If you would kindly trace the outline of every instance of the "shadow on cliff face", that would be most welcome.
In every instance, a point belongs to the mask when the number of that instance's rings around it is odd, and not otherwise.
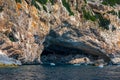
[[[52,63],[50,62],[59,63],[69,63],[71,60],[78,59],[86,57],[90,59],[90,61],[94,61],[99,59],[103,59],[107,62],[109,62],[110,61],[106,54],[100,51],[97,47],[99,47],[96,42],[95,42],[90,39],[89,38],[94,36],[96,40],[97,39],[101,41],[104,41],[101,36],[100,36],[96,30],[91,28],[87,30],[85,29],[80,30],[79,28],[75,26],[70,24],[69,22],[65,21],[63,21],[59,26],[51,30],[47,37],[46,38],[45,42],[44,43],[44,49],[41,56],[41,61],[44,63]],[[85,38],[88,37],[87,39]]]
[[[50,63],[66,64],[69,64],[70,61],[76,59],[84,58],[86,57],[90,59],[90,61],[94,61],[100,58],[98,55],[92,55],[88,53],[90,52],[86,53],[85,51],[78,49],[70,47],[69,48],[69,44],[68,43],[68,47],[63,45],[67,43],[61,42],[60,44],[62,45],[60,45],[54,41],[56,38],[61,37],[68,39],[70,39],[69,37],[65,37],[65,35],[69,34],[73,34],[72,33],[68,31],[68,32],[65,33],[61,36],[58,34],[53,30],[51,30],[44,43],[44,49],[41,55],[41,60],[42,62],[47,64]],[[52,42],[51,40],[51,36],[53,40]],[[76,33],[76,30],[75,31]]]
[[[58,45],[50,45],[49,47],[45,48],[43,52],[42,51],[41,60],[43,63],[50,63],[65,64],[69,64],[69,62],[75,59],[85,58],[86,57],[90,59],[90,61],[93,61],[98,59],[100,57],[96,55],[89,55],[89,54],[84,52],[84,51],[77,49],[65,47]]]

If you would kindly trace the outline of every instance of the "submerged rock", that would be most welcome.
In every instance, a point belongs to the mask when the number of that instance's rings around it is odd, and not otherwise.
[[[101,64],[97,67],[102,68],[105,66],[102,64]]]
[[[51,66],[55,66],[57,64],[54,63],[50,63]]]

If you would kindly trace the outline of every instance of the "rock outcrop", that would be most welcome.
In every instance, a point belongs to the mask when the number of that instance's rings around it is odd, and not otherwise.
[[[21,65],[21,62],[12,58],[9,58],[6,54],[1,51],[0,52],[0,67],[11,66],[16,66]]]
[[[120,37],[119,39],[120,33],[119,35],[120,31],[119,29],[120,25],[120,11],[119,0],[116,3],[117,0],[113,2],[108,2],[104,0],[50,0],[46,0],[42,1],[38,0],[1,0],[0,3],[0,50],[4,51],[8,56],[21,61],[23,63],[29,63],[27,64],[34,63],[40,63],[42,58],[43,63],[46,62],[55,62],[59,61],[64,63],[68,63],[72,60],[76,60],[80,58],[87,57],[92,61],[96,60],[101,59],[108,63],[111,62],[114,64],[119,64],[120,62],[119,56],[120,54]],[[79,54],[79,57],[74,57]],[[39,58],[42,57],[41,59]]]

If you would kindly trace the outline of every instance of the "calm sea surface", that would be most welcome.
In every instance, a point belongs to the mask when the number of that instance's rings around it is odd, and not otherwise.
[[[64,65],[51,66],[47,65],[24,65],[26,66],[22,66],[15,68],[0,68],[0,80],[120,80],[120,66],[107,66],[103,68],[100,68],[92,66],[80,66]]]

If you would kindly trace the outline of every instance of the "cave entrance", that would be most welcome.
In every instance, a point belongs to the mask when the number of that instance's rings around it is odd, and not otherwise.
[[[43,51],[41,55],[41,61],[44,63],[52,63],[65,64],[72,60],[73,59],[81,58],[86,57],[90,59],[91,61],[96,60],[100,57],[96,55],[92,55],[88,53],[87,53],[82,50],[71,48],[66,47],[58,45],[51,45],[47,47],[46,47]]]

